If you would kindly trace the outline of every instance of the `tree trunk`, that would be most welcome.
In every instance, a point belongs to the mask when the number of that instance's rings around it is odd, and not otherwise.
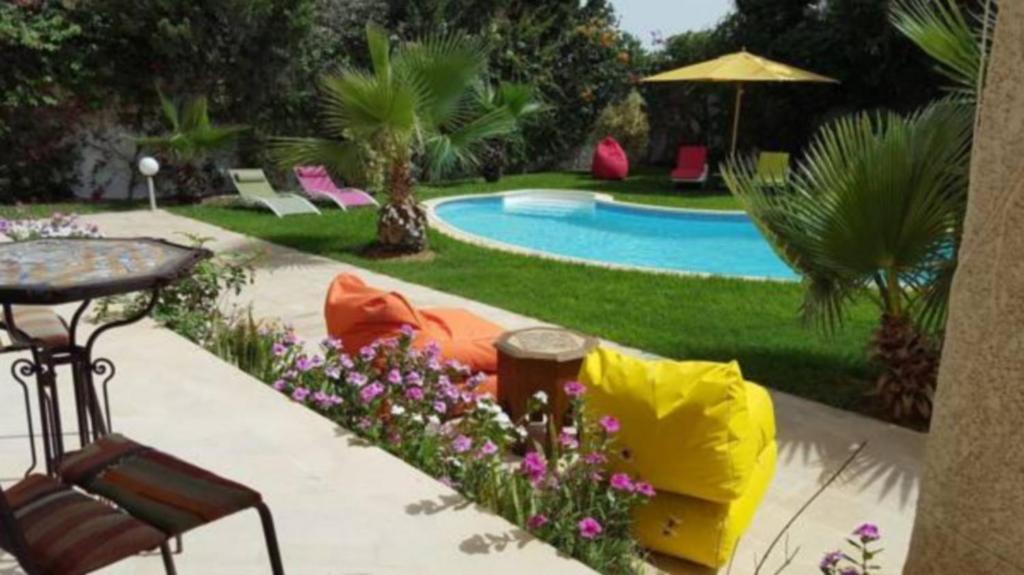
[[[420,252],[426,249],[428,244],[426,212],[413,196],[413,182],[409,162],[400,160],[392,163],[388,176],[389,201],[380,209],[378,223],[378,241],[384,247],[399,253],[405,252],[412,253]]]
[[[877,383],[876,393],[896,420],[928,421],[931,415],[940,357],[937,345],[906,316],[885,314],[875,333],[872,343],[871,355],[884,369]]]
[[[982,575],[1024,574],[1021,546],[1024,541],[1024,408],[1024,177],[1024,31],[1024,1],[999,2],[999,15],[987,85],[981,100],[980,125],[976,135],[964,236],[953,287],[934,414],[924,464],[915,524],[905,573],[911,575],[959,574]]]

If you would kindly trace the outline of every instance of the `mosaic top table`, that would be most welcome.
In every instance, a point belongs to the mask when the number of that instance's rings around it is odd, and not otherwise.
[[[105,358],[93,359],[93,348],[99,336],[110,329],[135,323],[147,315],[156,303],[161,289],[188,275],[196,264],[212,255],[208,250],[187,247],[160,240],[144,238],[118,239],[43,239],[0,244],[0,304],[3,310],[2,326],[9,334],[12,345],[2,351],[30,351],[32,359],[18,359],[12,366],[12,375],[24,389],[32,447],[32,469],[37,465],[27,379],[35,376],[47,472],[53,473],[65,449],[56,376],[58,366],[69,365],[72,375],[79,440],[82,446],[108,433],[110,426],[109,402],[106,387],[115,370],[113,362]],[[34,338],[16,323],[15,307],[64,304],[80,302],[69,323],[61,319],[68,336],[59,344]],[[95,328],[81,344],[78,340],[80,321],[93,299],[141,291],[150,292],[148,305],[130,317],[120,318]],[[103,405],[99,400],[93,376],[103,378]]]

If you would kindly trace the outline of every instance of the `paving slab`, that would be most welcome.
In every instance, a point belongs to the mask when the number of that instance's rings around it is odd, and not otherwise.
[[[752,574],[774,538],[803,504],[833,476],[859,443],[868,442],[867,447],[797,520],[760,572],[773,574],[783,562],[785,548],[797,552],[788,573],[815,573],[821,554],[841,546],[846,535],[861,522],[877,522],[883,530],[886,552],[879,558],[885,573],[900,573],[908,545],[918,493],[919,470],[926,435],[773,390],[781,455],[776,475],[747,535],[736,550],[730,574]],[[300,336],[315,342],[325,334],[321,308],[328,284],[337,273],[357,273],[371,285],[404,293],[416,306],[464,307],[510,329],[546,324],[539,320],[342,263],[254,239],[204,223],[164,212],[136,212],[87,215],[107,236],[150,236],[182,241],[184,233],[213,238],[210,247],[216,251],[262,252],[255,284],[247,288],[240,299],[252,305],[257,317],[277,317],[293,325]],[[240,413],[254,393],[237,387],[235,405],[229,400],[208,407],[242,429],[247,425],[262,438],[268,429],[276,442],[264,461],[269,471],[285,465],[298,469],[341,470],[341,463],[321,459],[350,457],[332,452],[334,435],[313,441],[309,449],[276,423],[252,424],[251,418]],[[241,437],[195,445],[185,442],[200,461],[227,462]],[[654,556],[652,571],[686,574],[711,572],[690,563]],[[316,537],[305,546],[313,556],[332,553],[331,545],[348,545],[343,537],[333,544]],[[327,511],[296,501],[289,513],[310,513],[310,526]],[[204,386],[187,385],[187,393],[195,402],[217,401]],[[389,523],[364,520],[367,530],[381,524],[382,534],[360,533],[361,537],[389,539]],[[134,399],[140,402],[136,409],[147,409],[145,397],[126,398],[114,409],[128,409]],[[473,543],[466,543],[466,549],[483,549],[490,536],[500,532],[493,530]],[[321,507],[340,510],[351,504],[347,501],[324,499]],[[6,401],[0,411],[8,428],[11,409]],[[165,437],[181,436],[177,425],[166,427]],[[405,542],[404,535],[391,539],[397,547]],[[365,572],[380,573],[392,572],[380,567]],[[503,561],[516,562],[512,555],[501,555]],[[302,573],[353,572],[309,570]],[[618,346],[639,355],[654,355]],[[380,490],[379,498],[387,499],[387,489]],[[364,497],[354,491],[344,497]],[[513,571],[526,572],[525,563]],[[167,364],[172,374],[178,364]],[[313,549],[323,543],[328,549]],[[386,510],[381,517],[392,519]],[[279,456],[281,465],[272,463]]]

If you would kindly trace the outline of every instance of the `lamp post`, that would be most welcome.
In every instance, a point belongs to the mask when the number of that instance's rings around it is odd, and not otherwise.
[[[155,211],[157,209],[154,182],[153,177],[159,172],[160,166],[157,160],[152,157],[148,156],[140,159],[138,166],[140,173],[147,178],[148,184],[148,190],[151,210]]]

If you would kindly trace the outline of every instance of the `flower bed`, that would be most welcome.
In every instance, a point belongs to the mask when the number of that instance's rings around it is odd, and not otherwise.
[[[270,384],[275,390],[327,417],[461,492],[465,497],[489,509],[603,573],[639,573],[643,554],[630,533],[631,510],[655,494],[652,486],[622,473],[608,474],[605,470],[607,455],[615,442],[619,423],[610,417],[588,422],[581,407],[585,388],[574,381],[566,385],[566,393],[572,398],[572,426],[561,428],[548,424],[538,439],[534,422],[546,408],[546,398],[541,394],[531,400],[531,413],[521,421],[513,421],[488,397],[477,397],[473,390],[485,379],[456,362],[440,360],[438,347],[412,348],[413,330],[407,327],[398,338],[382,340],[359,350],[345,350],[341,341],[328,339],[321,342],[319,353],[310,353],[292,331],[243,317],[216,334],[210,346],[213,351]]]
[[[98,228],[94,225],[83,225],[75,214],[62,214],[58,212],[53,214],[49,218],[12,220],[0,218],[0,235],[9,237],[12,241],[21,241],[45,238],[95,238],[100,237]]]

